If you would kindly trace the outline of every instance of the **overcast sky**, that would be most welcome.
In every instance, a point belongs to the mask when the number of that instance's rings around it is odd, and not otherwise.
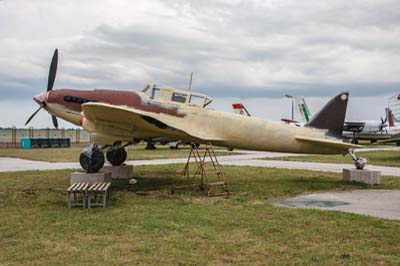
[[[380,119],[389,96],[400,92],[400,1],[311,1],[241,1],[229,0],[195,1],[173,0],[169,1],[75,0],[64,1],[48,0],[0,0],[0,113],[0,126],[23,126],[24,122],[37,107],[31,98],[46,88],[48,69],[54,48],[59,48],[59,65],[55,88],[89,88],[140,89],[150,82],[181,88],[187,88],[190,72],[194,72],[193,89],[215,98],[214,108],[231,112],[230,104],[234,101],[243,102],[254,115],[268,119],[277,119],[290,116],[290,99],[283,98],[285,94],[304,95],[314,113],[332,96],[344,90],[351,91],[347,119]],[[32,126],[51,126],[51,118],[43,111],[32,122]]]

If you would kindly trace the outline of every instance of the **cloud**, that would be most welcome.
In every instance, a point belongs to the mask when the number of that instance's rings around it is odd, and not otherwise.
[[[232,97],[241,99],[264,98],[280,99],[286,93],[311,97],[324,97],[331,96],[342,90],[349,90],[352,96],[363,97],[378,96],[394,94],[400,86],[400,49],[398,42],[400,35],[400,2],[392,0],[372,1],[317,1],[271,0],[267,1],[183,0],[162,1],[154,0],[133,2],[124,0],[84,1],[73,0],[63,3],[48,0],[38,1],[7,0],[0,2],[0,21],[2,28],[0,35],[0,92],[3,100],[20,99],[30,99],[46,87],[48,69],[53,49],[59,47],[60,59],[55,88],[108,88],[139,89],[149,82],[187,89],[190,73],[194,71],[193,89],[220,98]]]
[[[393,9],[395,2],[389,1],[377,4],[373,3],[358,2],[351,8],[342,0],[330,5],[316,1],[299,4],[299,1],[269,2],[265,5],[255,1],[246,2],[206,1],[172,1],[167,15],[153,16],[151,21],[138,22],[122,25],[99,25],[71,47],[71,53],[78,56],[76,60],[102,57],[102,63],[110,65],[110,72],[118,71],[121,75],[114,75],[116,84],[122,86],[149,81],[180,87],[186,87],[188,74],[195,71],[194,85],[213,95],[222,95],[259,97],[263,95],[276,97],[283,89],[308,95],[328,95],[345,87],[358,95],[375,95],[392,90],[400,84],[398,75],[400,68],[397,62],[400,58],[400,53],[397,43],[400,32]],[[115,65],[125,66],[120,68]]]

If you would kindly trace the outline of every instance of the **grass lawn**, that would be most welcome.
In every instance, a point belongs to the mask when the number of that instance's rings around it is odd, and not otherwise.
[[[376,151],[360,152],[360,151],[355,154],[358,156],[366,158],[369,164],[375,165],[388,166],[400,167],[400,151]],[[264,159],[268,160],[274,160],[297,161],[318,162],[323,163],[339,163],[352,164],[352,160],[349,155],[344,156],[342,155],[311,155],[309,156],[288,157],[266,158]]]
[[[9,157],[52,162],[78,162],[80,153],[85,147],[73,147],[71,148],[45,149],[33,149],[29,150],[17,149],[0,149],[0,157]],[[190,147],[186,145],[184,148],[174,149],[169,149],[169,145],[162,146],[158,145],[156,150],[148,150],[144,149],[145,146],[141,144],[131,147],[127,150],[128,154],[127,160],[137,160],[156,159],[179,158],[185,158],[189,155]],[[236,152],[216,152],[216,156],[225,155],[240,154]]]
[[[171,196],[168,192],[168,187],[177,182],[176,171],[181,169],[182,165],[136,167],[134,174],[139,183],[129,186],[125,180],[114,181],[108,207],[104,209],[67,209],[64,191],[68,184],[69,171],[0,173],[0,265],[178,265],[267,265],[400,265],[400,221],[391,221],[346,213],[286,208],[272,206],[267,202],[290,196],[324,190],[341,190],[368,187],[364,185],[343,183],[339,174],[289,170],[243,167],[224,167],[234,194],[227,199],[209,198],[200,193],[186,192]],[[371,188],[400,189],[400,178],[382,177],[383,185]],[[138,191],[153,191],[152,196],[139,196]]]

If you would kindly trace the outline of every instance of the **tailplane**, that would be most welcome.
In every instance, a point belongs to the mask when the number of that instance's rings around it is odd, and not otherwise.
[[[342,92],[329,101],[319,112],[312,116],[310,122],[306,124],[306,126],[321,129],[327,130],[329,135],[341,138],[344,124],[347,106],[349,93],[347,92]]]

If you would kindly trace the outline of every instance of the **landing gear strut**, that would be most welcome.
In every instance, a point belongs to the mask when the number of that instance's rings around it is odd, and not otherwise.
[[[116,147],[115,146],[108,149],[108,150],[106,153],[107,160],[114,166],[118,166],[123,164],[122,163],[126,160],[127,156],[127,153],[124,147]]]
[[[367,160],[365,158],[361,157],[357,157],[355,154],[354,150],[349,150],[349,154],[353,160],[354,164],[355,165],[357,169],[361,170],[366,166],[367,162]]]
[[[88,173],[95,173],[97,172],[103,167],[104,163],[104,155],[100,148],[95,144],[94,144],[89,147],[83,150],[80,155],[80,159],[79,159],[81,167]]]

